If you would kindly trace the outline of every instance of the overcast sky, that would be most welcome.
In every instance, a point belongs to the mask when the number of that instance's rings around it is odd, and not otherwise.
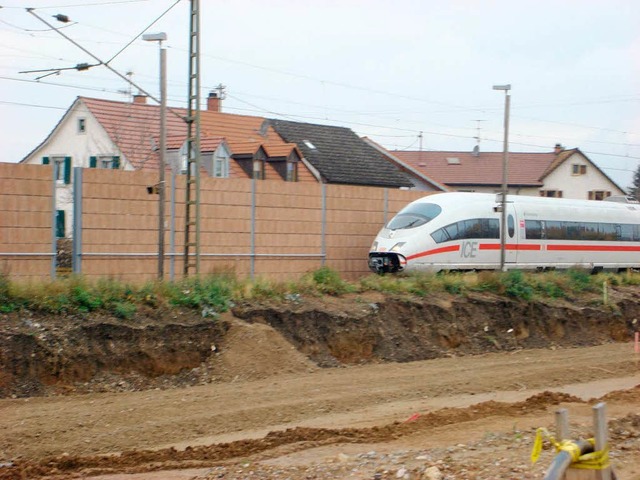
[[[621,187],[628,188],[640,161],[640,3],[636,0],[467,0],[367,0],[201,0],[201,70],[202,98],[220,83],[226,86],[225,112],[345,126],[391,149],[471,151],[480,137],[480,151],[502,151],[504,94],[491,88],[498,84],[512,84],[509,151],[549,152],[557,142],[569,148],[578,147]],[[20,73],[24,71],[66,68],[96,60],[26,11],[25,5],[101,60],[121,73],[133,72],[131,80],[158,97],[158,45],[139,40],[141,32],[167,32],[169,105],[187,105],[189,25],[189,0],[29,0],[0,0],[0,137],[3,146],[0,162],[18,162],[45,138],[78,95],[126,101],[128,84],[103,66],[84,71],[67,70],[36,80],[48,72]],[[66,14],[72,22],[64,24],[53,19],[52,14]]]

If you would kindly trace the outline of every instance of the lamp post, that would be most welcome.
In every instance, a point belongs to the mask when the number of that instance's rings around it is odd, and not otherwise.
[[[159,173],[158,192],[159,196],[158,213],[158,279],[164,279],[164,242],[165,230],[164,226],[165,214],[165,193],[166,133],[166,49],[162,47],[162,42],[167,40],[166,32],[151,34],[144,34],[141,38],[145,41],[158,42],[160,53],[160,134],[159,161]]]
[[[503,156],[502,169],[501,209],[500,249],[500,267],[501,271],[505,271],[505,250],[506,228],[506,201],[508,189],[508,143],[509,123],[510,101],[510,94],[511,84],[506,85],[494,85],[492,89],[506,92],[505,93],[504,126]]]

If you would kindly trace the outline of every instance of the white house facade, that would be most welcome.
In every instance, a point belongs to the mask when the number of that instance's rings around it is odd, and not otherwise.
[[[56,181],[56,201],[58,236],[71,237],[73,214],[73,191],[72,187],[73,177],[73,167],[96,168],[109,168],[133,170],[104,129],[85,105],[81,99],[77,99],[44,141],[24,158],[21,162],[29,164],[50,164],[54,166],[54,174]]]
[[[577,149],[571,154],[543,177],[543,185],[539,190],[539,196],[597,200],[602,200],[606,197],[625,194],[625,192],[611,180],[594,164]]]

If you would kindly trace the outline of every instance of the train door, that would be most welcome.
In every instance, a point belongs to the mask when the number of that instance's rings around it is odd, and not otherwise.
[[[518,245],[518,221],[515,206],[511,203],[507,203],[507,210],[506,221],[507,225],[505,239],[505,263],[517,263]]]

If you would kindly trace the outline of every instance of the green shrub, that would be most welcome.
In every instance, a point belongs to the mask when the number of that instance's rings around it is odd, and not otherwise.
[[[408,290],[413,294],[419,296],[424,296],[430,292],[438,289],[437,283],[434,275],[430,273],[421,273],[412,275],[408,278],[409,284]]]
[[[501,282],[504,286],[505,292],[508,296],[528,301],[533,298],[534,290],[527,282],[522,272],[518,270],[510,270],[501,277]]]
[[[101,299],[97,295],[92,292],[88,291],[84,285],[78,285],[72,288],[71,295],[72,300],[80,311],[87,312],[96,310],[102,307],[103,303]]]
[[[573,291],[579,292],[588,290],[591,288],[592,276],[589,272],[583,269],[577,269],[573,268],[566,271],[566,273],[570,280],[570,285]]]
[[[47,313],[65,313],[70,310],[71,302],[67,294],[63,293],[59,293],[61,294],[48,295],[43,298],[38,300],[40,301],[35,305],[37,309],[41,310]]]
[[[447,274],[441,277],[442,285],[445,291],[449,293],[458,295],[464,292],[466,288],[466,284],[463,278],[458,274]]]
[[[311,275],[312,280],[317,290],[322,293],[337,296],[354,290],[354,288],[342,279],[337,272],[327,267],[322,267],[314,271]]]
[[[290,285],[280,282],[276,282],[260,278],[251,283],[249,288],[245,290],[246,292],[247,298],[279,300],[284,298],[288,291],[297,290],[297,287],[292,284]]]
[[[543,296],[551,298],[562,298],[566,297],[565,290],[558,284],[552,281],[542,281],[536,285],[536,291]]]
[[[15,310],[17,306],[14,301],[13,297],[10,291],[10,282],[7,275],[3,273],[0,273],[0,313],[9,313]]]
[[[477,274],[475,285],[470,288],[477,291],[491,291],[497,293],[504,293],[504,286],[501,280],[501,275],[499,272],[487,271],[482,271]]]
[[[225,274],[224,276],[212,276],[201,278],[190,278],[176,283],[168,284],[166,292],[169,298],[169,303],[176,306],[184,306],[190,308],[213,307],[217,312],[222,312],[227,310],[231,301],[231,296],[234,286],[234,280]]]
[[[136,305],[130,302],[125,301],[123,302],[116,302],[111,305],[111,310],[114,315],[119,318],[124,319],[129,319],[133,317],[137,310]]]

